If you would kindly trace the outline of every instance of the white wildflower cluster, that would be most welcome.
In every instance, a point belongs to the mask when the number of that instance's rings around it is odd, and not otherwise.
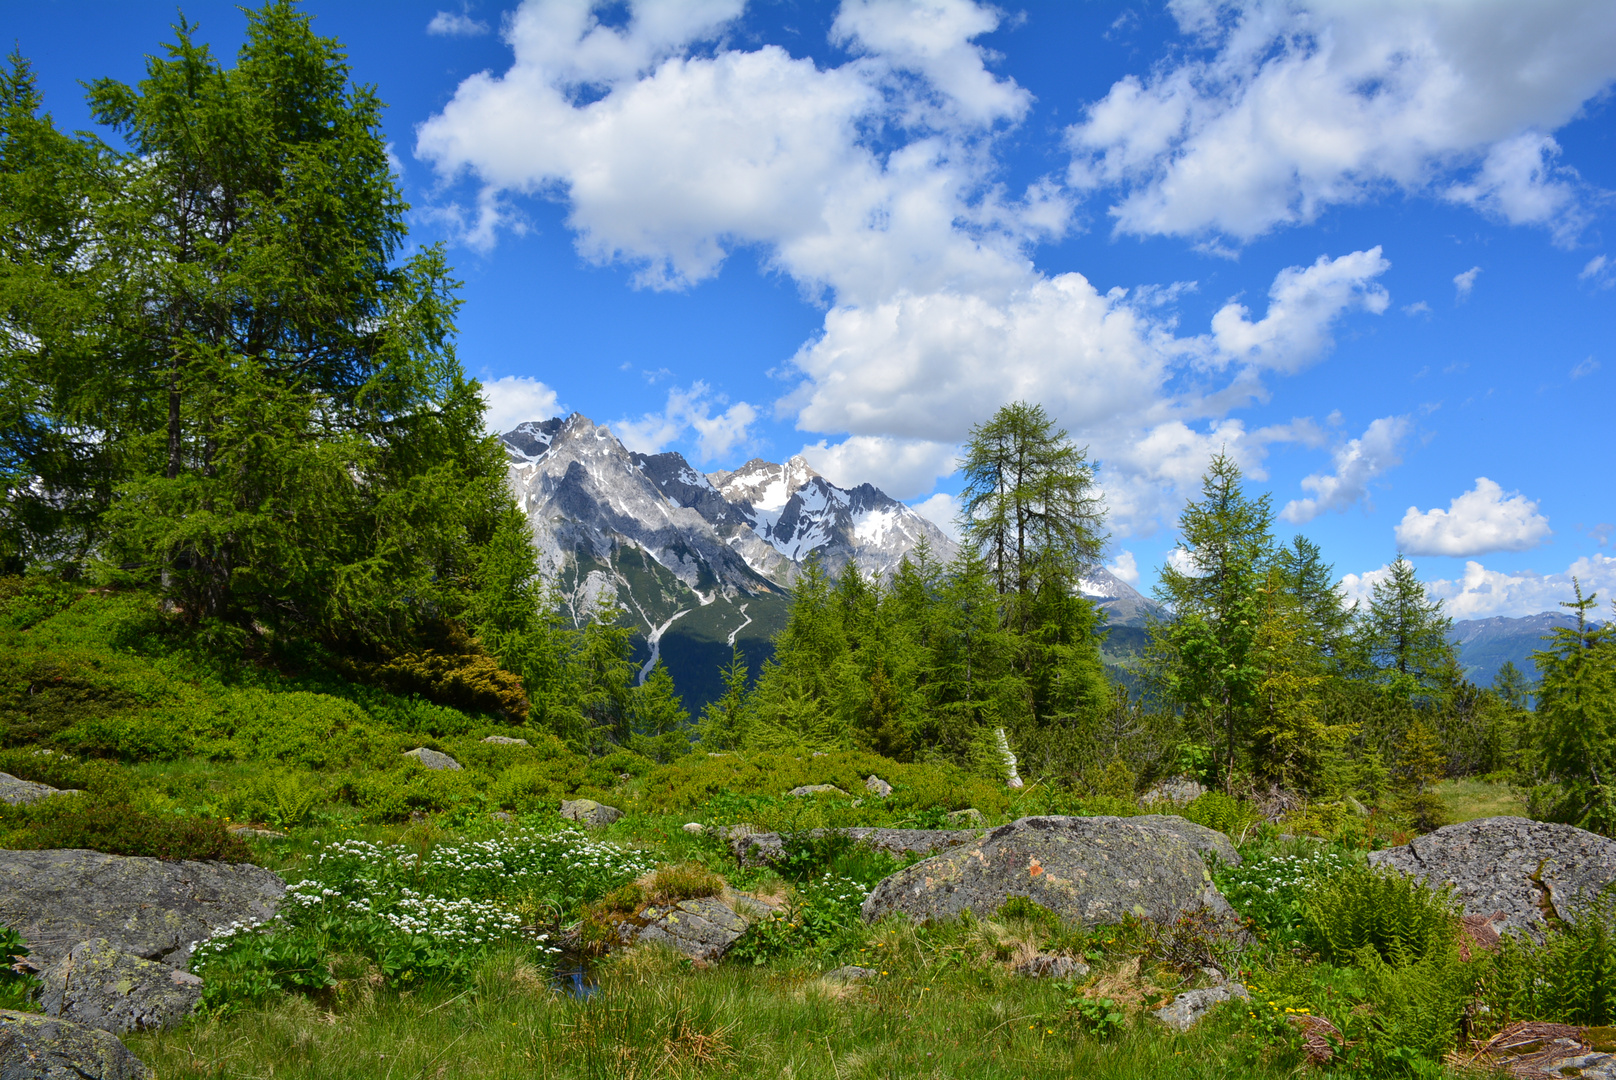
[[[854,879],[834,875],[827,870],[820,878],[811,880],[809,891],[815,901],[861,906],[871,891]]]
[[[223,951],[239,936],[256,932],[273,920],[259,920],[257,921],[235,921],[222,928],[214,931],[207,938],[191,942],[192,956],[196,961]]]

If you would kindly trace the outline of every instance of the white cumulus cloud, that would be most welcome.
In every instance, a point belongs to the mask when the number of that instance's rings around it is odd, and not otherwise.
[[[953,495],[945,493],[937,493],[923,500],[910,504],[911,509],[936,526],[946,535],[957,542],[962,538],[957,521],[961,506]]]
[[[1384,312],[1389,298],[1378,282],[1390,264],[1378,246],[1277,270],[1262,311],[1233,299],[1198,333],[1179,329],[1173,300],[1194,282],[1101,291],[1081,273],[1040,273],[1028,255],[1034,243],[1063,233],[1072,214],[1069,194],[1047,177],[1016,194],[999,184],[998,146],[1026,114],[1031,97],[1014,80],[994,73],[977,39],[1000,23],[998,10],[966,0],[864,0],[843,4],[831,35],[849,54],[841,66],[821,66],[772,45],[733,47],[725,36],[741,0],[637,0],[622,25],[604,25],[588,2],[526,0],[505,24],[512,66],[465,79],[449,103],[419,128],[416,150],[449,183],[466,180],[477,192],[466,209],[452,202],[436,210],[474,244],[489,246],[506,230],[521,231],[519,199],[533,195],[563,201],[578,250],[591,260],[632,266],[646,288],[686,288],[715,275],[731,252],[745,247],[825,304],[824,327],[792,358],[798,384],[775,409],[821,439],[803,451],[829,477],[873,481],[896,497],[919,498],[951,471],[954,449],[1001,404],[1018,399],[1040,402],[1095,457],[1118,535],[1145,534],[1173,515],[1215,452],[1229,451],[1259,480],[1268,445],[1285,440],[1318,446],[1317,427],[1299,423],[1250,430],[1229,412],[1266,398],[1265,379],[1296,372],[1324,356],[1343,317]],[[617,426],[641,446],[664,446],[695,425],[670,408]],[[725,411],[708,449],[751,420]]]
[[[1367,498],[1370,482],[1401,462],[1401,447],[1412,428],[1412,421],[1404,415],[1374,419],[1361,437],[1349,440],[1333,451],[1335,473],[1309,475],[1301,481],[1301,488],[1312,493],[1311,497],[1289,502],[1280,513],[1283,520],[1301,525],[1328,511],[1343,511]]]
[[[1456,299],[1460,302],[1467,300],[1473,290],[1476,281],[1482,271],[1480,266],[1473,267],[1456,275],[1452,279],[1456,289]]]
[[[429,34],[440,36],[480,36],[491,31],[487,22],[471,17],[468,11],[464,9],[460,12],[438,11],[430,21],[426,29]]]
[[[482,396],[485,403],[485,424],[489,431],[501,434],[511,431],[520,423],[548,419],[564,412],[566,408],[558,403],[557,392],[539,380],[521,376],[507,376],[482,382]]]
[[[1455,579],[1434,579],[1424,582],[1428,595],[1443,602],[1444,613],[1456,619],[1523,616],[1564,610],[1558,604],[1574,599],[1574,587],[1580,584],[1584,595],[1598,593],[1601,618],[1616,611],[1608,602],[1616,597],[1616,557],[1595,554],[1575,560],[1564,572],[1546,574],[1530,570],[1512,572],[1487,569],[1481,562],[1467,560],[1463,573]],[[1348,599],[1367,603],[1373,583],[1389,577],[1389,569],[1385,567],[1361,575],[1347,574],[1341,583]]]
[[[731,404],[724,395],[715,395],[705,382],[698,380],[688,388],[670,387],[664,409],[657,413],[647,413],[636,419],[622,419],[609,426],[628,449],[643,453],[656,453],[693,431],[698,459],[704,462],[729,455],[749,440],[749,427],[757,418],[756,408],[744,401]],[[715,407],[724,410],[715,414]]]
[[[1552,165],[1558,147],[1548,134],[1568,122],[1616,77],[1616,9],[1604,0],[1470,0],[1176,0],[1169,6],[1191,45],[1143,77],[1126,75],[1068,131],[1073,185],[1118,193],[1110,209],[1118,230],[1133,234],[1224,235],[1245,241],[1278,226],[1312,221],[1328,206],[1357,202],[1388,186],[1443,195],[1514,223],[1546,225],[1562,238],[1580,226],[1581,197],[1574,177]]]
[[[1130,585],[1137,585],[1140,579],[1140,572],[1136,558],[1131,551],[1124,550],[1120,552],[1112,562],[1106,564],[1106,568],[1116,577]]]
[[[1525,551],[1537,546],[1551,535],[1547,518],[1538,511],[1537,504],[1518,493],[1505,494],[1500,485],[1484,477],[1478,477],[1472,489],[1454,498],[1446,511],[1437,507],[1423,513],[1411,505],[1396,530],[1397,544],[1407,553],[1421,555],[1471,556],[1503,551]]]

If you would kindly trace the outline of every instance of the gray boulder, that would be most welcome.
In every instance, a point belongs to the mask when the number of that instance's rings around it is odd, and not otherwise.
[[[497,735],[491,735],[480,740],[486,744],[526,747],[530,746],[529,741],[524,738],[520,738]]]
[[[1044,954],[1040,953],[1016,967],[1016,973],[1024,976],[1038,978],[1068,979],[1087,975],[1091,969],[1087,964],[1069,957]]]
[[[705,830],[704,826],[696,822],[688,822],[681,826],[683,831],[689,834],[696,835],[702,834]]]
[[[709,962],[717,960],[746,932],[748,921],[718,897],[683,900],[671,907],[648,907],[640,913],[643,925],[625,922],[619,926],[619,937],[626,942],[661,942],[693,958]]]
[[[1237,866],[1240,858],[1225,835],[1176,817],[1153,815],[1137,817],[1028,817],[994,829],[976,841],[910,866],[878,883],[863,906],[864,919],[872,921],[894,912],[916,919],[950,920],[968,909],[978,916],[988,916],[1012,896],[1024,896],[1068,919],[1089,926],[1115,923],[1130,915],[1166,922],[1186,911],[1205,907],[1222,914],[1232,911],[1212,883],[1203,852]]]
[[[40,1002],[46,1014],[120,1035],[129,1031],[171,1027],[188,1018],[201,998],[203,980],[196,975],[118,951],[107,938],[97,938],[77,944],[44,973]]]
[[[787,794],[791,796],[806,796],[821,793],[826,793],[847,796],[849,793],[831,784],[816,784],[796,787],[790,790]]]
[[[560,812],[562,817],[595,827],[607,825],[619,819],[623,812],[616,808],[587,799],[562,801]]]
[[[1227,983],[1216,987],[1191,991],[1180,994],[1170,1003],[1152,1012],[1153,1016],[1176,1031],[1185,1032],[1191,1028],[1215,1006],[1233,999],[1250,1000],[1250,995],[1245,986],[1239,983]]]
[[[865,783],[866,791],[882,798],[889,796],[893,790],[891,784],[872,774],[866,778]]]
[[[56,849],[37,851],[0,850],[0,923],[14,928],[30,946],[31,960],[42,968],[52,966],[79,942],[104,937],[119,951],[179,968],[186,964],[193,944],[235,923],[258,923],[272,917],[287,885],[278,875],[255,865],[191,861],[163,862],[152,858],[119,856],[84,850]]]
[[[854,827],[841,830],[810,829],[806,834],[815,838],[836,830],[853,840],[899,858],[912,854],[927,854],[976,840],[979,834],[969,830],[936,830]],[[743,865],[777,864],[785,857],[784,838],[780,833],[755,831],[751,826],[732,826],[726,834],[732,851]]]
[[[1207,792],[1206,788],[1197,781],[1184,777],[1176,777],[1159,781],[1140,796],[1139,801],[1141,806],[1148,806],[1156,803],[1167,802],[1177,806],[1185,806]]]
[[[419,747],[406,752],[402,756],[413,758],[424,767],[431,770],[459,770],[463,767],[450,755],[424,747]]]
[[[9,1010],[0,1010],[0,1080],[145,1080],[150,1074],[144,1065],[114,1036],[106,1032],[60,1019]]]
[[[1452,884],[1466,915],[1491,918],[1500,933],[1514,928],[1539,937],[1546,923],[1545,909],[1566,920],[1574,919],[1601,890],[1616,880],[1616,841],[1568,825],[1540,822],[1518,817],[1492,817],[1444,827],[1403,846],[1369,853],[1370,864],[1393,867],[1433,885]]]
[[[78,794],[77,789],[62,790],[40,783],[20,779],[7,773],[0,772],[0,801],[12,805],[27,805],[53,795],[62,794]]]
[[[951,812],[947,814],[948,821],[960,828],[974,828],[982,826],[984,822],[984,818],[980,811],[974,808],[968,808],[962,810]]]

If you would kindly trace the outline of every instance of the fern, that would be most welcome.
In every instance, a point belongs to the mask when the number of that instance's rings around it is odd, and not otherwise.
[[[1459,926],[1459,910],[1450,888],[1435,890],[1391,868],[1360,867],[1317,883],[1304,899],[1304,922],[1309,942],[1329,963],[1351,965],[1366,947],[1395,969],[1416,963],[1453,943]]]
[[[1607,889],[1566,926],[1549,928],[1542,943],[1514,934],[1505,937],[1496,956],[1485,996],[1490,1009],[1501,1021],[1538,1020],[1593,1026],[1616,1024],[1616,885]]]

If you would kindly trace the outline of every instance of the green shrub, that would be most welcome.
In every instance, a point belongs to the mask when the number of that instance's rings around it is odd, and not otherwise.
[[[1239,866],[1217,865],[1213,870],[1214,879],[1221,893],[1240,914],[1253,922],[1276,943],[1292,946],[1307,944],[1306,906],[1310,891],[1322,882],[1359,865],[1352,855],[1339,849],[1322,847],[1305,855],[1248,855]]]
[[[866,889],[900,869],[903,864],[889,854],[854,840],[844,832],[832,830],[816,835],[801,833],[783,838],[784,857],[777,866],[778,871],[787,881],[806,882],[828,875],[857,882]]]
[[[1241,843],[1264,823],[1263,815],[1253,804],[1213,790],[1202,794],[1177,813],[1190,821],[1226,834],[1237,843]]]
[[[143,812],[126,803],[86,796],[57,796],[1,818],[11,827],[5,846],[33,850],[62,848],[85,849],[120,855],[151,857],[169,861],[190,860],[253,861],[252,851],[219,820]]]
[[[1367,947],[1393,968],[1406,966],[1454,946],[1460,915],[1450,887],[1435,891],[1413,878],[1387,867],[1356,867],[1319,881],[1307,890],[1302,908],[1307,941],[1325,960],[1338,965],[1352,964]]]
[[[1439,1068],[1445,1054],[1456,1044],[1464,1017],[1475,996],[1482,965],[1462,963],[1451,940],[1413,962],[1398,966],[1385,962],[1376,949],[1365,946],[1355,958],[1362,973],[1362,996],[1367,1012],[1347,1013],[1345,1031],[1349,1039],[1359,1039],[1355,1058],[1362,1071],[1380,1075],[1440,1075]]]
[[[33,1001],[34,994],[39,986],[39,981],[17,966],[30,952],[21,936],[10,927],[0,925],[0,1009],[31,1010],[36,1008]]]
[[[1616,1023],[1616,887],[1607,889],[1568,925],[1549,927],[1541,944],[1517,933],[1506,936],[1494,959],[1485,999],[1500,1024],[1521,1020],[1539,1020],[1588,1026],[1607,1026]]]

